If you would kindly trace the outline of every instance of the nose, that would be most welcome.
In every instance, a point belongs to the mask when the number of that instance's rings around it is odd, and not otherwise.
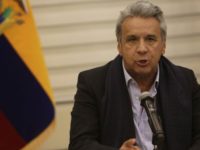
[[[142,54],[147,52],[148,50],[144,40],[141,39],[138,44],[137,51],[137,52]]]

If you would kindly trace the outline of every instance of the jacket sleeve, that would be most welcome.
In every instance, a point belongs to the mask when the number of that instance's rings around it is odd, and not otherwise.
[[[100,124],[98,111],[97,102],[94,92],[89,83],[90,78],[89,80],[88,78],[84,73],[80,73],[78,79],[77,87],[77,91],[75,95],[75,100],[73,109],[71,114],[72,120],[71,119],[70,139],[70,143],[68,149],[71,150],[118,150],[115,148],[109,147],[105,145],[100,144]]]
[[[192,106],[192,145],[190,149],[191,150],[199,150],[200,148],[200,86],[197,81],[193,73],[193,90],[192,101],[193,99]]]

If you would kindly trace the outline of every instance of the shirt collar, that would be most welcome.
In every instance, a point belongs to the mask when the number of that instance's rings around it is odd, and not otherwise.
[[[131,80],[136,83],[136,82],[129,74],[125,68],[124,62],[122,59],[122,65],[124,74],[127,87],[128,87],[129,83]],[[158,86],[160,73],[159,64],[157,68],[158,68],[158,69],[155,81],[154,80],[154,85],[156,89]]]

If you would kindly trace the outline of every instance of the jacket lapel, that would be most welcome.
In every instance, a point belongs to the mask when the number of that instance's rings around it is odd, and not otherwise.
[[[184,132],[188,132],[185,130],[189,130],[190,124],[192,122],[188,122],[187,118],[190,118],[187,113],[187,106],[185,105],[185,101],[188,101],[187,100],[184,95],[182,87],[174,72],[172,65],[168,60],[163,57],[162,56],[160,63],[160,78],[158,92],[158,103],[160,110],[159,110],[162,120],[163,126],[165,131],[166,141],[168,146],[172,146],[167,148],[168,149],[180,149],[183,144],[184,140]]]
[[[115,136],[113,140],[115,140],[112,142],[116,143],[116,147],[120,146],[123,142],[129,138],[133,138],[135,135],[134,131],[133,116],[131,107],[131,103],[127,88],[126,87],[125,80],[122,68],[122,60],[120,56],[118,56],[111,64],[108,70],[108,75],[107,73],[105,92],[104,98],[104,102],[106,103],[105,107],[106,113],[104,117],[107,118],[113,118],[104,123],[105,126],[110,126],[115,133],[113,133]]]

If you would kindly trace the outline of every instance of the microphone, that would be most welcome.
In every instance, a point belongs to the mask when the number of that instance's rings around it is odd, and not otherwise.
[[[148,121],[151,129],[153,133],[153,139],[152,144],[154,145],[154,149],[158,150],[162,150],[163,149],[164,141],[164,134],[163,130],[159,117],[158,117],[154,103],[154,98],[151,97],[149,93],[150,92],[143,92],[140,97],[141,98],[139,98],[141,102],[141,106],[143,106],[146,112],[148,117]]]

